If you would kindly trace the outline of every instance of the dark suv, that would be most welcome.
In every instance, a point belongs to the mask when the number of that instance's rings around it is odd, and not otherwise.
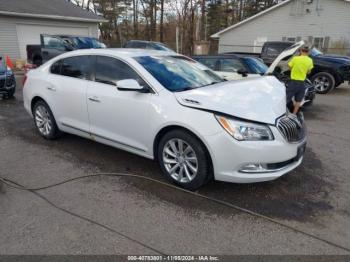
[[[1,57],[0,59],[0,94],[4,95],[5,98],[11,98],[14,96],[15,92],[16,84],[15,77],[12,70],[10,70],[2,66],[1,61]]]
[[[317,49],[313,47],[310,52],[310,56],[314,62],[314,68],[311,73],[309,77],[313,82],[318,93],[325,94],[332,90],[346,81],[350,81],[350,56],[332,55],[326,55]],[[262,48],[262,52],[260,56],[264,61],[265,63],[269,64],[281,53],[287,48],[294,44],[293,42],[266,42]]]

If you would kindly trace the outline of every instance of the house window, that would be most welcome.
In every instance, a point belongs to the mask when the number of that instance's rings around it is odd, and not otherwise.
[[[322,37],[315,37],[314,40],[314,46],[319,49],[322,49],[324,46],[324,38]]]
[[[286,38],[287,42],[296,42],[296,38],[294,37],[288,37]]]

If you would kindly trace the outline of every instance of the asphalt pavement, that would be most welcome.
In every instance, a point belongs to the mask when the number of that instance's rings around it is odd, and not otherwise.
[[[273,182],[245,185],[213,182],[196,192],[256,212],[307,233],[301,233],[259,217],[149,181],[124,177],[98,177],[79,180],[40,192],[45,197],[59,207],[84,217],[85,220],[56,208],[35,194],[5,187],[0,195],[0,254],[210,254],[214,255],[233,254],[350,254],[346,249],[350,250],[350,157],[350,88],[345,85],[326,95],[318,95],[313,106],[305,112],[308,129],[308,146],[303,164],[293,172]],[[30,188],[55,183],[65,179],[100,172],[124,172],[135,173],[166,182],[156,163],[129,153],[72,135],[66,135],[55,141],[43,140],[36,131],[32,120],[24,109],[20,86],[14,100],[0,100],[0,176],[10,178]],[[321,239],[316,239],[306,234],[314,235]]]

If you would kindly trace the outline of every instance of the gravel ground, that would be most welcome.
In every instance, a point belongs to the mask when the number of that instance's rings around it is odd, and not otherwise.
[[[133,178],[119,178],[101,177],[81,180],[40,192],[46,197],[59,206],[105,225],[111,230],[73,216],[54,208],[34,194],[5,187],[0,195],[0,254],[222,254],[350,254],[345,250],[260,218],[157,184]],[[201,189],[198,193],[249,209],[326,240],[350,249],[350,158],[350,88],[344,85],[327,95],[318,95],[315,104],[305,112],[309,133],[308,147],[303,165],[289,174],[274,182],[246,185],[213,182]],[[21,88],[18,89],[15,99],[7,101],[0,99],[0,176],[13,179],[30,188],[53,183],[68,178],[99,172],[114,172],[118,171],[138,173],[162,181],[166,181],[155,162],[69,134],[56,141],[46,141],[38,135],[31,119],[23,108]]]

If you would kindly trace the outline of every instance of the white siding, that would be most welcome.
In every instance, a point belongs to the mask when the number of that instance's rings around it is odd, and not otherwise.
[[[51,20],[47,19],[33,19],[0,15],[0,55],[8,54],[13,60],[21,58],[26,60],[26,53],[25,48],[27,44],[40,44],[40,33],[83,35],[87,35],[98,38],[98,27],[97,23],[76,22]]]
[[[350,3],[343,0],[314,0],[312,4],[306,4],[300,9],[304,12],[297,14],[294,2],[289,3],[266,14],[230,30],[220,35],[219,44],[219,53],[233,51],[254,52],[254,43],[258,43],[260,38],[269,41],[281,41],[283,37],[302,37],[302,39],[308,40],[309,36],[316,37],[330,37],[331,46],[338,42],[350,42]],[[309,13],[305,12],[307,8],[311,11]],[[318,1],[320,9],[317,10]]]

